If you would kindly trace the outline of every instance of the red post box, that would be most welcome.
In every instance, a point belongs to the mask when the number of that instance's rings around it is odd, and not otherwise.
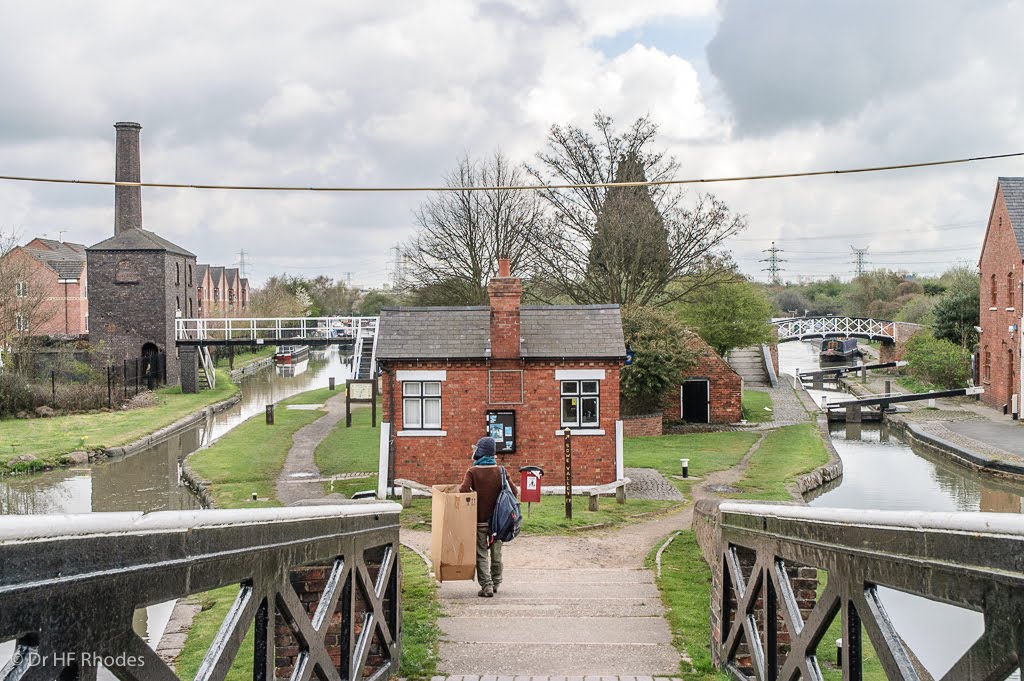
[[[520,497],[520,502],[540,502],[541,498],[541,479],[544,473],[542,468],[535,466],[524,466],[519,469],[521,474]]]

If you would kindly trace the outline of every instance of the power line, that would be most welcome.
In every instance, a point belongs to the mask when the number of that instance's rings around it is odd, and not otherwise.
[[[248,191],[361,193],[442,192],[513,191],[528,191],[564,189],[663,186],[693,184],[702,184],[854,174],[858,174],[959,164],[1024,156],[1024,152],[1010,153],[945,160],[820,171],[790,172],[743,176],[626,182],[577,183],[542,185],[475,186],[381,186],[377,187],[258,185],[221,185],[211,184],[134,182],[0,175],[0,180],[25,182],[159,188]]]
[[[919,233],[924,230],[943,232],[972,228],[985,224],[982,220],[965,223],[953,223],[934,226],[929,228],[909,227],[902,230],[894,228],[876,232],[858,232],[857,236],[863,237],[868,236],[889,236],[903,232],[910,232]],[[822,236],[785,236],[786,241],[800,241],[833,240],[837,239],[832,234]],[[756,242],[763,243],[763,238],[735,239],[730,239],[731,243],[739,242],[750,243]]]

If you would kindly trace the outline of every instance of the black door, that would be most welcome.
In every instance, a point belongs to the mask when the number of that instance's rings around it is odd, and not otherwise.
[[[151,343],[146,343],[142,348],[142,372],[147,389],[153,390],[159,382],[160,372],[159,361],[161,353],[155,344]]]
[[[688,380],[683,383],[681,390],[681,418],[690,423],[709,423],[709,381],[704,379]]]

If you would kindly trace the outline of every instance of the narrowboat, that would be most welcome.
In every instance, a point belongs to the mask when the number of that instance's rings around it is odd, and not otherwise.
[[[860,352],[857,345],[857,339],[853,338],[834,338],[821,341],[819,358],[822,363],[832,362],[833,363],[850,361],[859,356]]]
[[[309,354],[309,347],[304,345],[282,345],[277,347],[275,358],[276,364],[281,365],[295,364],[302,360],[307,359]]]

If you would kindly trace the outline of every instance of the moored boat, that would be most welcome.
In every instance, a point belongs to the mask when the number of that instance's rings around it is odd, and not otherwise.
[[[833,362],[832,363],[849,361],[859,356],[860,352],[857,345],[857,339],[853,338],[835,338],[822,340],[820,347],[819,360],[823,363]]]
[[[309,352],[309,347],[304,345],[282,345],[277,347],[275,358],[275,362],[280,365],[294,364],[308,358]]]

